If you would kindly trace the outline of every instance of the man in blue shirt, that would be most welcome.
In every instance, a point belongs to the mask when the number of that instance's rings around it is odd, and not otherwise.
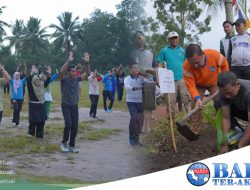
[[[113,82],[115,79],[115,77],[111,71],[110,71],[106,74],[105,74],[102,80],[103,84],[103,100],[104,110],[107,112],[112,112],[112,107],[114,102],[114,98],[112,92],[113,86]],[[110,101],[110,103],[108,109],[107,106],[107,97]]]
[[[170,102],[171,110],[173,117],[174,117],[177,94],[178,89],[179,91],[186,110],[188,113],[191,109],[191,99],[189,94],[188,93],[183,77],[182,69],[185,58],[185,53],[182,47],[179,46],[179,37],[178,33],[173,31],[169,33],[167,38],[169,43],[169,45],[162,49],[159,54],[157,58],[157,60],[160,64],[161,67],[165,67],[169,70],[172,70],[174,74],[175,86],[175,92],[177,93],[171,93],[170,96]],[[169,101],[166,101],[167,106],[166,107],[168,117],[169,117],[168,102]],[[164,98],[167,100],[167,96]]]

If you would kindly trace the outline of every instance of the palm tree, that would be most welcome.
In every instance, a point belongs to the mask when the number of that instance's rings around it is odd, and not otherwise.
[[[72,15],[73,14],[69,12],[65,12],[60,15],[57,18],[59,22],[59,25],[52,24],[50,27],[55,29],[55,32],[50,36],[55,39],[55,43],[59,45],[68,53],[71,49],[71,47],[76,40],[77,34],[80,28],[78,20],[79,19],[78,15],[77,17],[73,19]]]
[[[12,36],[9,36],[4,39],[4,40],[8,40],[9,42],[9,46],[10,48],[14,48],[15,52],[16,55],[19,56],[22,45],[22,42],[24,38],[24,24],[23,20],[20,20],[16,19],[14,24],[11,27],[12,32]]]
[[[225,9],[226,19],[227,20],[232,22],[234,21],[233,10],[233,4],[232,0],[208,0],[204,1],[208,6],[208,8],[209,10],[218,11],[218,9],[223,9],[223,8]]]
[[[47,50],[48,40],[46,39],[50,36],[46,33],[46,26],[45,28],[41,28],[41,19],[30,17],[30,18],[27,23],[24,27],[23,32],[24,34],[22,38],[22,48],[27,50],[28,52],[33,54],[38,52]]]
[[[3,36],[7,35],[6,34],[5,29],[4,31],[4,27],[10,27],[8,26],[10,25],[5,22],[1,20],[0,21],[0,40],[2,41]],[[1,6],[3,7],[0,7],[0,16],[3,12],[3,8],[4,10],[5,6]]]

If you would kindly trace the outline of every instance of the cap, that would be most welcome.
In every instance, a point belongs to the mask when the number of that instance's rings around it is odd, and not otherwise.
[[[179,37],[178,33],[174,31],[173,31],[169,33],[167,37],[168,39],[174,37]]]
[[[145,39],[145,36],[143,32],[141,31],[136,31],[134,36],[137,38]]]
[[[242,24],[240,23],[245,24],[246,24],[246,22],[244,18],[238,18],[233,24],[233,25]]]

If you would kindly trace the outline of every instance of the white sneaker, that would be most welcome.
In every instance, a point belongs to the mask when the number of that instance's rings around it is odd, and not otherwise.
[[[67,144],[65,143],[61,143],[61,148],[62,152],[69,152],[70,151]]]
[[[75,153],[79,153],[79,150],[74,147],[70,147],[69,145],[69,148],[68,148],[70,152]]]
[[[16,126],[16,123],[12,122],[12,125],[15,126]]]

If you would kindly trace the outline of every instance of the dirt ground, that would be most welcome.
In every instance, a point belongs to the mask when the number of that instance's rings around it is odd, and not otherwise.
[[[2,160],[12,160],[14,164],[14,169],[17,174],[33,175],[38,176],[61,176],[86,182],[101,182],[117,180],[136,176],[150,173],[177,166],[213,156],[216,154],[212,151],[215,143],[216,135],[215,130],[211,127],[206,127],[203,132],[199,140],[191,143],[178,134],[176,134],[178,153],[175,153],[171,146],[164,152],[157,154],[148,153],[147,148],[143,145],[134,147],[128,144],[128,135],[129,113],[120,111],[113,111],[113,113],[107,113],[102,110],[98,110],[98,117],[103,121],[98,123],[91,123],[92,127],[97,128],[121,129],[119,133],[111,136],[102,140],[94,141],[81,140],[77,137],[77,146],[80,150],[80,154],[64,153],[58,151],[52,154],[24,154],[16,155],[10,158],[4,152],[0,153]],[[63,126],[63,120],[61,111],[51,113],[51,118],[46,125],[50,124],[54,122]],[[13,134],[17,134],[26,135],[28,124],[23,118],[22,125],[19,129],[12,127]],[[95,119],[89,117],[88,113],[89,109],[84,108],[79,109],[80,121],[91,121]],[[164,116],[165,110],[164,106],[159,106],[154,113],[154,122]],[[8,128],[11,124],[11,118],[3,118],[0,130]],[[47,136],[41,141],[50,140],[57,143],[59,148],[62,134],[51,139]],[[172,144],[171,136],[167,136],[166,141],[167,144]],[[27,117],[27,113],[22,113],[23,117]]]

